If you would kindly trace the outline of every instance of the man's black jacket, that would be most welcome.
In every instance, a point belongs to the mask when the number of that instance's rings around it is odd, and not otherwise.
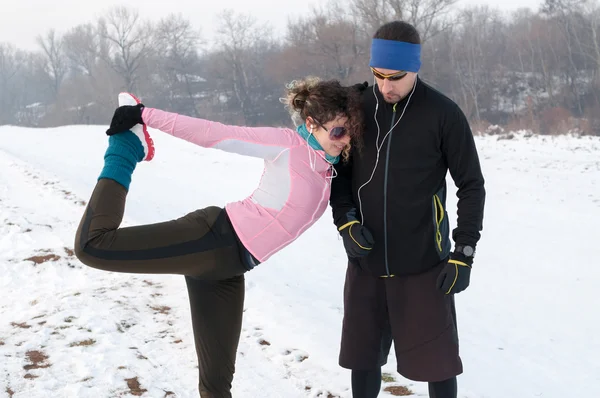
[[[453,231],[452,237],[455,243],[476,246],[482,229],[485,196],[484,181],[472,133],[465,116],[457,104],[418,78],[414,92],[395,105],[386,103],[376,86],[369,86],[362,94],[365,123],[362,149],[353,149],[349,163],[336,165],[338,176],[333,179],[330,203],[333,211],[334,223],[339,227],[347,222],[346,214],[354,207],[359,220],[373,233],[375,245],[369,254],[359,260],[362,266],[377,275],[405,275],[427,271],[447,258],[451,250],[448,215],[445,209],[446,199],[446,177],[448,170],[458,189],[458,211],[457,226]]]

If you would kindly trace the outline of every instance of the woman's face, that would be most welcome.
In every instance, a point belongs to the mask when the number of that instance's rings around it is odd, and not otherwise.
[[[351,138],[346,126],[348,119],[346,116],[338,116],[337,118],[321,125],[311,118],[307,118],[306,124],[308,129],[312,133],[323,148],[325,152],[331,156],[339,156],[346,146],[350,145]]]

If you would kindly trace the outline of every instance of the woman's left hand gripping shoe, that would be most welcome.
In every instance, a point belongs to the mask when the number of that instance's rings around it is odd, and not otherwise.
[[[154,156],[155,150],[153,141],[142,118],[142,114],[144,106],[138,98],[130,93],[123,92],[119,94],[118,100],[119,106],[115,111],[109,128],[106,132],[108,136],[127,131],[132,131],[139,139],[144,149],[144,161],[150,161]]]

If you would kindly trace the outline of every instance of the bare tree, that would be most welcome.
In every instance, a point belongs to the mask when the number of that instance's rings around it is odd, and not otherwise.
[[[201,39],[200,32],[194,29],[189,21],[181,16],[173,14],[161,20],[157,25],[155,39],[155,57],[159,66],[159,79],[161,86],[158,90],[162,92],[161,99],[167,101],[170,108],[176,107],[185,109],[194,115],[199,116],[196,109],[196,100],[197,86],[205,80],[199,73],[199,57],[198,50],[203,43]]]
[[[139,70],[146,58],[151,53],[152,26],[147,22],[141,23],[138,12],[121,6],[112,8],[99,23],[99,34],[110,43],[107,62],[111,65],[111,67],[121,75],[125,83],[125,89],[129,91],[136,91],[136,87],[139,77]]]
[[[13,45],[5,43],[0,43],[0,124],[13,124],[29,126],[37,126],[47,108],[46,104],[55,98],[49,90],[40,90],[40,87],[48,83],[48,77],[45,70],[46,60],[42,54],[27,52],[18,49]]]
[[[564,76],[566,85],[571,101],[574,102],[579,114],[583,113],[583,108],[577,88],[577,82],[580,68],[578,64],[578,59],[581,55],[577,47],[577,42],[580,41],[577,36],[577,28],[580,23],[578,15],[581,15],[581,8],[588,0],[546,0],[542,5],[541,12],[558,22],[552,25],[559,27],[561,35],[556,38],[557,46],[552,47],[553,51],[559,51],[562,53],[555,56],[561,60],[557,62],[561,64],[560,74]]]
[[[502,48],[497,45],[497,38],[503,34],[503,28],[499,13],[483,6],[464,9],[459,17],[463,22],[460,27],[458,35],[454,37],[456,43],[461,43],[455,49],[454,68],[463,88],[463,98],[468,98],[467,104],[470,109],[468,114],[477,121],[482,120],[482,112],[489,112],[493,111],[494,88],[497,75],[497,68],[502,59]]]
[[[100,55],[100,39],[96,27],[90,23],[83,25],[79,25],[72,29],[64,35],[64,49],[66,56],[70,62],[70,67],[77,72],[93,78],[94,74]]]
[[[588,3],[584,10],[585,14],[589,16],[589,35],[591,47],[591,51],[590,58],[594,61],[596,70],[595,73],[595,77],[599,86],[600,84],[600,6],[595,2],[593,3]]]
[[[288,59],[289,69],[294,69],[301,74],[317,74],[325,78],[333,78],[348,82],[366,78],[368,71],[368,41],[354,16],[345,14],[343,6],[336,2],[332,2],[324,9],[313,9],[312,15],[287,24],[287,42],[299,56]]]
[[[418,29],[423,43],[427,42],[430,38],[445,30],[450,26],[443,18],[457,0],[351,0],[352,8],[363,26],[367,29],[367,34],[372,35],[378,27],[388,22],[395,20],[403,20],[412,24]]]
[[[270,56],[270,52],[274,49],[275,44],[271,37],[270,27],[258,26],[256,19],[247,14],[238,14],[231,10],[225,10],[219,15],[222,23],[217,32],[218,51],[221,62],[218,63],[218,71],[213,68],[213,72],[219,73],[226,88],[231,91],[242,114],[244,123],[248,125],[257,125],[260,115],[261,102],[264,102],[269,90],[264,86],[267,82],[263,75],[264,69],[264,61]]]
[[[112,67],[113,63],[110,56],[111,44],[100,32],[103,27],[99,24],[87,24],[74,27],[64,35],[64,50],[69,65],[70,77],[64,84],[59,97],[56,101],[57,109],[62,109],[62,116],[60,120],[66,123],[105,123],[109,114],[116,104],[115,98],[118,90],[123,89],[123,78],[118,76]]]
[[[67,66],[66,59],[63,47],[64,43],[62,37],[59,36],[54,29],[50,29],[45,36],[37,36],[37,42],[40,46],[46,59],[45,69],[52,83],[52,91],[55,96],[58,96],[59,90],[67,71]]]
[[[394,19],[394,15],[392,15],[386,0],[351,0],[351,6],[359,20],[361,25],[363,26],[367,35],[372,34],[381,25]]]
[[[593,70],[591,74],[593,83],[596,87],[600,87],[600,6],[597,1],[588,1],[580,5],[580,13],[577,14],[577,19],[574,31],[576,38],[577,44],[580,50],[585,63],[584,68]],[[597,90],[593,90],[596,97]]]
[[[6,43],[0,43],[0,125],[4,124],[13,123],[15,119],[14,114],[16,110],[16,104],[13,97],[15,90],[15,78],[22,64],[17,51],[15,47]]]

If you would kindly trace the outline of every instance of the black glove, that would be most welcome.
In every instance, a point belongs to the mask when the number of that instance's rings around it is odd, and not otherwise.
[[[472,269],[473,257],[467,257],[463,254],[454,252],[451,254],[447,264],[445,265],[437,279],[437,287],[442,290],[445,294],[455,294],[464,290],[469,286],[471,270]]]
[[[355,211],[354,209],[347,214],[348,222],[338,228],[343,239],[343,243],[347,254],[349,258],[353,258],[366,256],[372,249],[374,242],[374,240],[369,230],[358,221],[355,216]]]
[[[351,87],[361,92],[367,89],[368,85],[368,83],[366,80],[364,83],[360,83],[352,85]]]
[[[109,128],[105,133],[110,136],[122,132],[129,130],[137,124],[143,124],[142,113],[144,106],[142,103],[135,105],[126,105],[118,107],[115,111]]]

